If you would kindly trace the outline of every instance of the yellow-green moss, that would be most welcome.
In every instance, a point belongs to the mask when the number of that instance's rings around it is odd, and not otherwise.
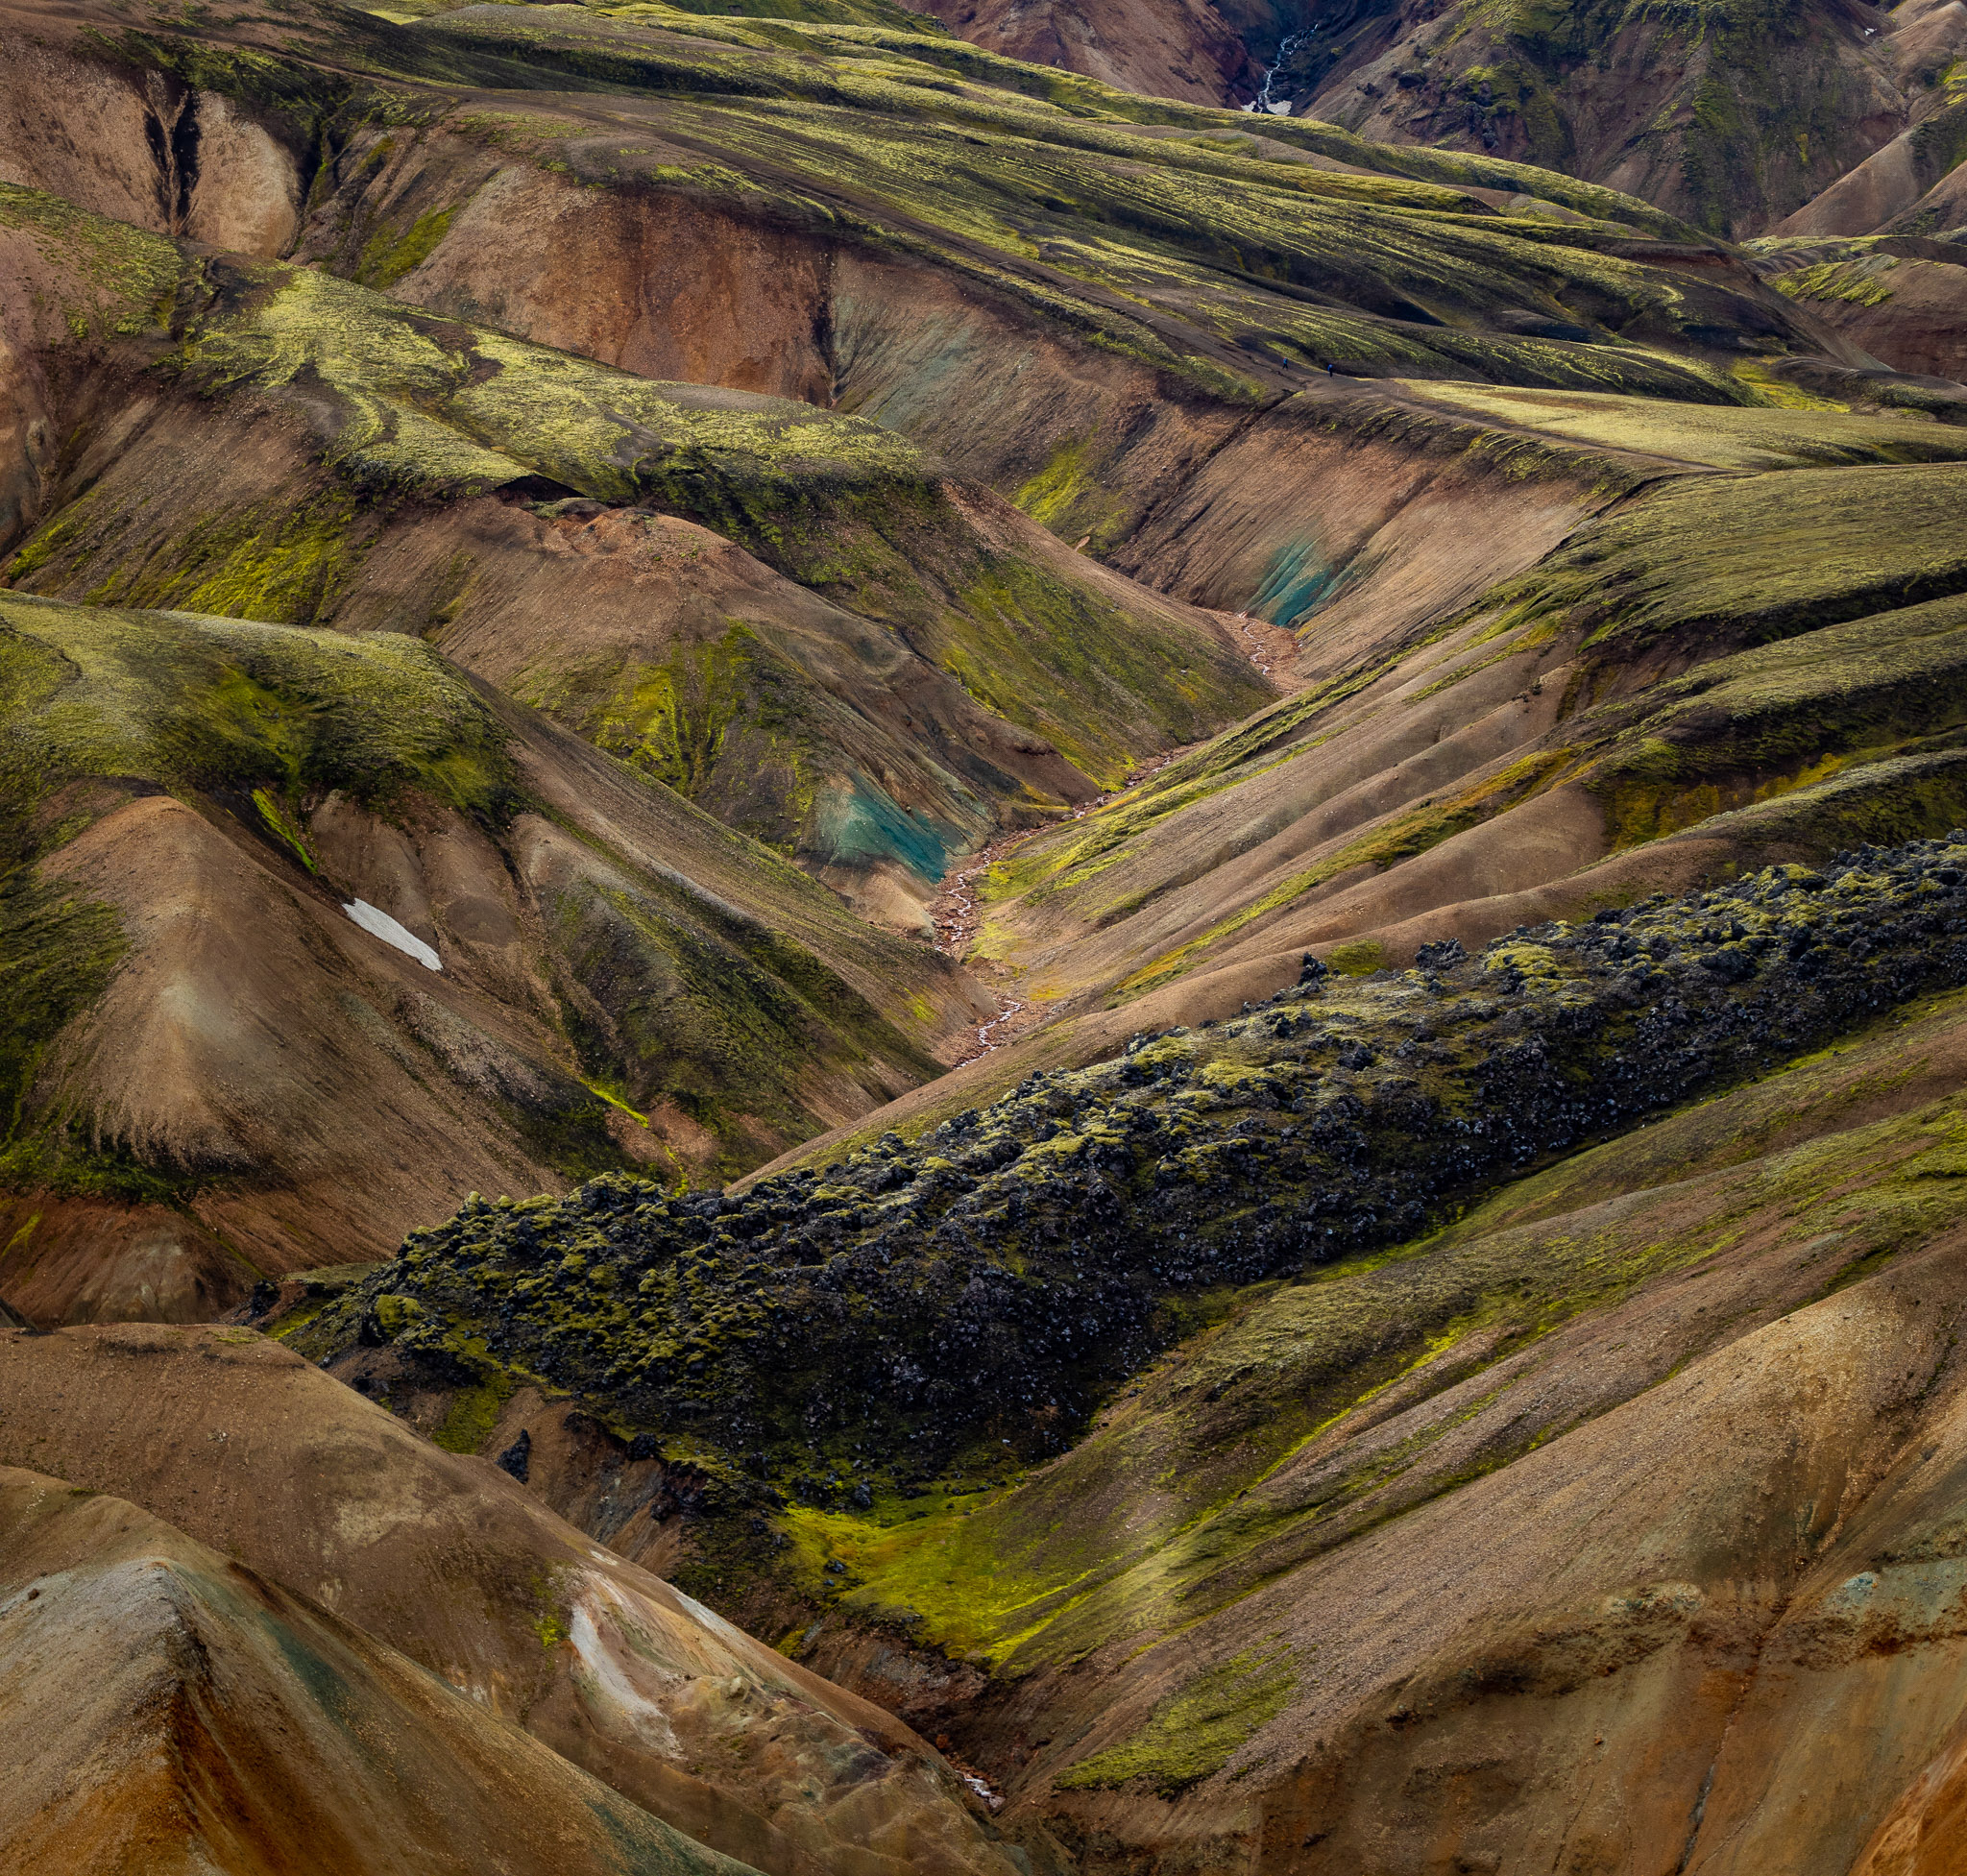
[[[71,337],[77,340],[133,335],[163,324],[187,268],[171,242],[132,226],[88,213],[58,196],[0,181],[0,228],[25,230],[59,272],[73,282],[72,296],[56,311]]]
[[[1383,946],[1377,940],[1364,939],[1339,944],[1328,953],[1325,961],[1332,969],[1343,975],[1355,976],[1369,975],[1389,965],[1390,962]]]
[[[1863,261],[1833,261],[1800,268],[1776,275],[1773,284],[1787,297],[1798,301],[1835,302],[1861,306],[1878,306],[1891,302],[1893,289],[1882,277],[1899,264],[1891,256],[1882,256]]]
[[[425,212],[399,234],[385,227],[377,231],[365,247],[354,276],[361,284],[386,291],[426,259],[449,231],[458,209],[452,206]]]
[[[482,1450],[515,1386],[511,1377],[496,1373],[493,1377],[458,1390],[451,1398],[443,1420],[430,1436],[436,1445],[448,1450],[460,1453],[476,1453]]]
[[[266,789],[252,790],[252,798],[266,824],[292,851],[311,874],[319,870],[303,834],[288,816],[280,805]]]
[[[238,621],[78,607],[0,592],[0,642],[12,655],[17,693],[41,699],[32,715],[14,714],[8,739],[31,794],[92,773],[137,777],[173,787],[224,787],[262,792],[276,805],[312,787],[339,788],[372,801],[410,786],[467,811],[498,816],[514,788],[502,732],[477,695],[420,643],[392,636],[366,638]],[[292,844],[297,833],[290,825],[275,829]]]
[[[1220,1769],[1244,1742],[1283,1711],[1297,1684],[1298,1674],[1288,1653],[1268,1654],[1260,1648],[1248,1650],[1197,1676],[1156,1707],[1145,1724],[1123,1743],[1075,1764],[1055,1781],[1064,1790],[1110,1790],[1140,1779],[1162,1797],[1171,1797]]]

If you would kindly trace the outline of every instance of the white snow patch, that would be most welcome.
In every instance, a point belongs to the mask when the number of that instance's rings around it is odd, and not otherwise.
[[[361,928],[404,953],[433,971],[442,970],[441,959],[435,949],[416,936],[388,914],[364,901],[358,899],[342,907],[348,916]]]

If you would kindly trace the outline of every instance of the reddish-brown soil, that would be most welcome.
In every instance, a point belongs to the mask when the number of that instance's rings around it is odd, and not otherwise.
[[[741,1876],[745,1866],[691,1841],[390,1646],[131,1503],[29,1471],[0,1467],[0,1719],[10,1739],[10,1773],[0,1793],[0,1868],[10,1876],[88,1871],[109,1876],[394,1876],[415,1870],[437,1876],[615,1876],[625,1864],[672,1876]]]

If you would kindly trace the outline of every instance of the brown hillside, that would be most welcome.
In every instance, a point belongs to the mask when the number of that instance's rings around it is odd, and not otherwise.
[[[1955,1876],[1967,1811],[1967,533],[1961,4],[1700,0],[1670,8],[1104,0],[527,4],[0,0],[0,1876]]]
[[[241,1573],[215,1550],[329,1612],[302,1615],[425,1688],[424,1702],[498,1718],[567,1756],[557,1761],[516,1733],[506,1752],[522,1772],[558,1764],[567,1798],[607,1818],[569,1759],[636,1806],[774,1876],[825,1872],[1006,1871],[1009,1866],[965,1809],[955,1776],[905,1727],[755,1643],[664,1584],[580,1537],[487,1463],[441,1451],[287,1351],[240,1330],[134,1327],[4,1337],[6,1417],[0,1434],[9,1460],[60,1470],[67,1485],[41,1484],[40,1497],[126,1491],[152,1519],[102,1500],[111,1527],[77,1530],[68,1553],[90,1570],[113,1571],[128,1542],[109,1543],[117,1518],[137,1527],[136,1544],[166,1542],[192,1571]],[[114,1822],[120,1799],[112,1789],[91,1798]],[[472,1830],[489,1832],[498,1814],[485,1809]],[[252,1622],[242,1608],[224,1624]]]
[[[161,1876],[222,1868],[248,1876],[293,1872],[499,1872],[741,1876],[746,1867],[674,1832],[390,1648],[126,1501],[25,1470],[0,1471],[0,1619],[8,1643],[0,1703],[12,1766],[0,1806],[0,1868],[22,1875],[60,1868]]]

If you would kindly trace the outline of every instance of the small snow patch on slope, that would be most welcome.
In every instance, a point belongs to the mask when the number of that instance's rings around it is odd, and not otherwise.
[[[364,901],[358,899],[342,907],[349,917],[360,927],[413,958],[431,970],[442,970],[441,961],[436,950],[410,932],[394,918]]]

